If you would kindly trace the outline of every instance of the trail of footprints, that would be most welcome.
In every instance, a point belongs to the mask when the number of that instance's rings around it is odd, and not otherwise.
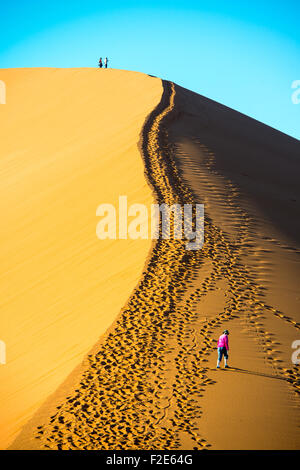
[[[208,386],[212,386],[215,382],[208,377],[207,358],[215,348],[214,330],[230,320],[238,317],[246,310],[249,324],[262,338],[262,344],[267,353],[274,350],[271,336],[265,333],[259,320],[263,309],[267,309],[299,329],[299,325],[279,311],[263,304],[263,291],[240,259],[240,242],[249,236],[247,214],[242,214],[244,219],[239,232],[239,240],[235,243],[206,216],[205,225],[205,243],[202,249],[197,251],[185,250],[184,240],[157,240],[151,254],[140,283],[122,311],[114,331],[109,334],[97,353],[88,357],[88,363],[78,386],[57,409],[46,424],[37,428],[35,438],[39,440],[41,448],[60,449],[181,449],[184,442],[196,449],[208,449],[210,445],[199,432],[199,420],[202,414],[201,397]],[[161,102],[149,117],[143,129],[141,144],[146,176],[154,191],[158,203],[195,203],[196,197],[184,182],[175,163],[168,141],[167,124],[172,119],[176,119],[175,85],[164,81],[164,92]],[[197,306],[202,297],[215,289],[216,282],[224,277],[228,280],[229,288],[228,301],[224,310],[198,327],[197,321],[201,315]],[[269,354],[268,359],[279,374],[283,374],[287,381],[300,393],[300,387],[295,370],[281,369],[274,354]],[[213,270],[191,294],[187,295],[187,287],[194,284],[199,269],[207,259],[212,260]],[[237,193],[233,187],[228,196],[232,205]],[[207,165],[212,165],[212,154],[208,153]],[[202,340],[197,341],[198,332]]]
[[[216,281],[225,277],[229,285],[229,299],[225,309],[213,319],[201,324],[201,334],[204,338],[204,347],[201,353],[202,357],[210,353],[215,346],[215,339],[212,340],[214,327],[220,328],[226,322],[232,318],[243,317],[259,338],[259,342],[265,354],[265,358],[270,364],[275,374],[284,379],[293,386],[295,393],[300,394],[300,382],[297,365],[290,369],[279,366],[281,362],[272,333],[265,331],[263,324],[260,320],[265,312],[269,312],[299,330],[300,324],[295,321],[276,308],[267,304],[263,301],[264,295],[264,287],[255,280],[255,276],[241,261],[241,257],[246,250],[248,251],[255,246],[251,230],[252,219],[242,208],[238,207],[239,191],[230,180],[222,181],[222,187],[227,189],[225,200],[224,193],[218,196],[223,199],[218,204],[223,205],[232,212],[232,216],[239,218],[239,226],[236,241],[230,241],[228,235],[216,227],[206,214],[205,236],[206,242],[202,251],[204,255],[208,247],[207,258],[211,258],[214,265],[214,271],[209,278],[204,281],[200,289],[196,289],[194,295],[198,300],[212,288]],[[214,155],[205,146],[200,144],[205,155],[205,166],[213,174],[223,179],[214,168]],[[213,245],[217,248],[215,252],[210,251]],[[212,234],[211,244],[209,239]]]

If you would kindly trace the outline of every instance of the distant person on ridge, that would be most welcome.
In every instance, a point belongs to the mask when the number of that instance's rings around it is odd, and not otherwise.
[[[219,337],[218,344],[217,343],[218,351],[218,355],[217,368],[220,368],[220,363],[222,359],[223,354],[224,356],[225,368],[226,368],[230,367],[227,364],[228,357],[229,345],[228,338],[229,332],[228,330],[224,330],[223,334]]]
[[[108,65],[108,58],[106,57],[104,61],[105,67],[106,69]]]
[[[99,63],[99,67],[102,68],[103,64],[102,59],[100,56]]]

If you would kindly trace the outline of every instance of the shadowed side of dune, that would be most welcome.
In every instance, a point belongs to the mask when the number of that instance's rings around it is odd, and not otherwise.
[[[298,183],[300,174],[300,146],[299,141],[268,126],[216,102],[178,86],[176,88],[178,110],[180,117],[172,128],[177,141],[186,139],[192,146],[195,139],[214,153],[214,169],[229,179],[242,190],[244,197],[248,197],[262,214],[275,229],[280,231],[282,237],[291,238],[299,248],[300,242],[300,188]]]
[[[169,125],[168,134],[174,160],[182,178],[194,193],[195,199],[205,205],[205,243],[202,251],[204,261],[191,291],[193,301],[189,304],[194,314],[193,328],[195,343],[200,349],[202,364],[206,364],[209,378],[215,382],[198,402],[203,412],[198,422],[199,429],[214,449],[298,449],[300,440],[299,427],[299,374],[297,366],[292,361],[292,343],[300,334],[298,282],[300,272],[299,223],[300,192],[298,183],[300,172],[300,142],[235,111],[182,88],[176,86],[175,106],[178,118]],[[229,362],[234,368],[224,371],[215,371],[216,359],[216,340],[225,327],[230,330],[230,347]]]

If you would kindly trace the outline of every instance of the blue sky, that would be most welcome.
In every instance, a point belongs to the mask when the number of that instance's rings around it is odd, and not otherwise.
[[[300,2],[275,0],[231,1],[184,1],[180,0],[140,1],[46,0],[1,2],[0,67],[96,67],[99,56],[109,56],[111,67],[139,71],[165,78],[233,108],[286,133],[300,139],[300,104],[292,103],[292,82],[300,79]]]

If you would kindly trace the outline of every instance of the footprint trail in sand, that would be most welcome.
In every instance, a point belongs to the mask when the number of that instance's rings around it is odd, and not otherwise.
[[[253,242],[250,230],[251,217],[237,205],[238,189],[229,181],[226,205],[234,212],[239,225],[234,239],[217,225],[208,211],[205,215],[205,243],[200,251],[187,251],[182,240],[156,240],[141,282],[122,311],[114,329],[107,337],[98,352],[88,357],[88,363],[78,386],[57,409],[48,422],[36,428],[35,437],[39,448],[62,449],[206,449],[212,445],[201,432],[202,397],[216,382],[209,375],[208,357],[216,350],[216,335],[222,326],[241,317],[257,337],[275,376],[282,378],[295,393],[300,394],[300,386],[296,367],[283,368],[272,334],[266,331],[261,320],[262,313],[267,311],[299,331],[300,324],[264,300],[264,288],[257,280],[255,272],[243,263],[243,254]],[[168,139],[168,126],[176,117],[176,86],[164,81],[164,92],[161,102],[148,118],[143,130],[140,147],[144,159],[146,178],[153,189],[157,203],[195,203],[200,201],[183,178],[173,156],[173,148]],[[225,284],[226,298],[224,309],[205,319],[201,316],[200,302],[216,291],[219,282]],[[214,154],[203,145],[206,169],[214,171]],[[202,268],[209,263],[210,269],[203,277]]]

